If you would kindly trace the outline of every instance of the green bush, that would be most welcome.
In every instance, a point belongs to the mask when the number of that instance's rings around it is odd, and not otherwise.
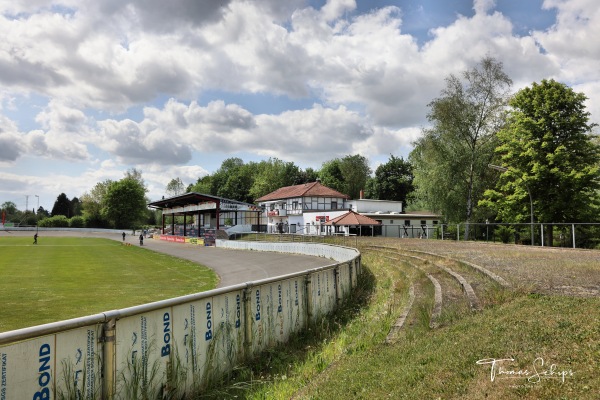
[[[449,225],[444,225],[443,231],[444,239],[456,240],[457,236],[457,225],[453,224],[447,224]],[[441,226],[437,228],[440,229],[440,237],[441,235]]]
[[[85,226],[85,219],[81,216],[75,216],[69,219],[69,227],[74,228],[84,228]]]
[[[58,216],[54,216],[41,220],[38,225],[40,227],[69,227],[69,221],[66,216],[62,215],[56,215]]]
[[[501,225],[503,226],[499,226],[496,230],[496,233],[500,239],[503,243],[509,243],[514,235],[515,231],[514,228],[507,226]]]
[[[113,228],[112,224],[110,222],[100,215],[96,214],[91,214],[84,212],[84,219],[86,223],[86,227],[91,228]]]
[[[576,246],[582,248],[597,249],[600,244],[600,227],[596,226],[592,226],[578,225],[575,232],[576,240]]]

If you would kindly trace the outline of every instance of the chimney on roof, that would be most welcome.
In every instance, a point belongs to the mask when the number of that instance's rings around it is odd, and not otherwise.
[[[358,198],[363,199],[364,199],[364,190],[361,189],[360,192],[360,197]]]

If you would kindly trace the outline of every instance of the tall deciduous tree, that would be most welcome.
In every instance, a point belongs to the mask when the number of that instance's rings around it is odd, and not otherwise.
[[[84,193],[81,197],[81,201],[83,210],[83,215],[89,227],[108,227],[108,222],[103,213],[105,198],[108,188],[114,181],[106,180],[105,181],[99,182],[88,192]]]
[[[507,126],[498,133],[500,143],[497,149],[503,167],[507,169],[500,177],[496,189],[487,191],[485,205],[495,208],[504,221],[528,221],[530,213],[530,190],[535,215],[540,222],[550,223],[591,221],[598,218],[598,190],[600,186],[599,163],[600,150],[596,137],[590,133],[595,125],[589,122],[590,113],[585,110],[585,95],[553,80],[545,80],[519,91],[510,102],[512,108]]]
[[[368,159],[360,155],[348,155],[340,159],[334,159],[323,163],[319,174],[322,184],[340,192],[348,195],[353,198],[359,198],[360,191],[366,187],[367,180],[370,176],[371,170],[368,163]]]
[[[184,193],[185,189],[185,187],[182,181],[179,177],[172,179],[167,185],[165,189],[165,191],[168,197],[177,196]]]
[[[193,184],[188,186],[187,190],[211,195],[220,196],[251,203],[257,198],[262,196],[281,187],[310,182],[314,182],[317,178],[317,173],[309,167],[306,171],[302,171],[292,162],[287,162],[274,158],[265,161],[244,163],[240,158],[230,158],[223,161],[220,168],[214,173],[200,178]]]
[[[230,199],[251,203],[252,199],[249,193],[254,180],[254,163],[245,164],[241,158],[230,158],[223,161],[220,168],[214,173],[211,182],[211,194]]]
[[[388,162],[378,166],[375,172],[375,176],[369,179],[367,183],[367,188],[365,192],[367,198],[383,200],[402,201],[406,206],[408,195],[414,190],[413,183],[414,177],[412,171],[412,165],[401,157],[396,157],[391,154]]]
[[[271,158],[267,161],[262,161],[257,164],[255,170],[254,182],[250,190],[250,194],[251,198],[255,199],[263,196],[282,187],[300,184],[302,177],[300,169],[292,162],[286,162],[275,158]]]
[[[142,171],[135,168],[131,168],[125,172],[125,178],[131,179],[137,182],[146,190],[146,186],[142,176]]]
[[[409,158],[414,168],[416,194],[420,200],[434,211],[441,212],[451,221],[472,221],[474,209],[486,188],[490,186],[490,172],[486,165],[493,160],[496,144],[496,133],[502,126],[512,81],[503,70],[502,63],[490,57],[485,57],[477,66],[464,72],[461,79],[451,74],[446,80],[446,86],[439,97],[429,104],[428,119],[433,125],[423,131],[423,136],[414,143],[415,147]],[[464,233],[468,236],[468,230]]]
[[[13,202],[12,201],[8,201],[3,203],[0,207],[0,215],[4,215],[5,222],[9,222],[14,221],[20,219],[20,217],[22,213],[17,209],[17,205]]]
[[[352,198],[356,199],[360,197],[360,191],[365,189],[367,181],[371,174],[371,171],[368,160],[365,156],[358,155],[348,155],[341,159],[340,169],[345,182],[345,194],[348,194]]]
[[[144,221],[147,215],[147,205],[145,196],[146,190],[139,180],[132,177],[125,177],[119,181],[113,182],[108,186],[104,201],[104,213],[117,229],[126,228],[133,228]]]
[[[344,179],[340,168],[341,160],[337,158],[336,159],[330,160],[323,163],[319,172],[319,178],[322,184],[330,188],[338,191],[345,194]]]
[[[195,192],[203,194],[216,195],[216,192],[212,193],[213,181],[213,175],[206,175],[197,179],[196,183],[189,185],[187,189],[188,192]]]
[[[314,182],[318,179],[319,175],[318,176],[318,171],[316,171],[312,168],[309,167],[304,170],[300,172],[300,181],[297,183],[300,184]]]
[[[4,202],[0,207],[6,214],[7,215],[9,215],[16,214],[18,210],[17,207],[17,206],[14,202],[10,201],[6,201],[8,202]]]

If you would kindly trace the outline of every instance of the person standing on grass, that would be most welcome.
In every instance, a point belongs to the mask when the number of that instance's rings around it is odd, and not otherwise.
[[[33,244],[37,244],[37,241],[38,235],[36,232],[34,235],[34,240]]]
[[[124,242],[125,241],[126,233],[124,232],[122,232],[122,237]]]
[[[140,246],[144,245],[143,244],[143,238],[144,240],[143,234],[140,234],[139,238],[140,242]]]

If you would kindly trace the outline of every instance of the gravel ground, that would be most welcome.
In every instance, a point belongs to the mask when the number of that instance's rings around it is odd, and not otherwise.
[[[553,248],[497,244],[477,242],[466,242],[431,240],[375,238],[364,240],[374,244],[396,247],[403,249],[424,251],[470,262],[481,266],[495,273],[505,279],[516,289],[530,292],[563,294],[577,296],[600,296],[600,251],[596,250]]]

